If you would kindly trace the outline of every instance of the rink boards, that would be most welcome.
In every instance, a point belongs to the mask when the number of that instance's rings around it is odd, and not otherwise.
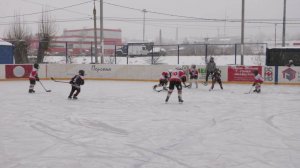
[[[74,76],[81,69],[86,72],[86,79],[99,80],[123,80],[146,81],[157,81],[160,77],[161,72],[173,69],[178,66],[170,65],[131,65],[87,64],[40,64],[39,77],[43,79],[49,79],[53,77],[57,79],[68,79]],[[217,66],[222,72],[222,82],[239,83],[248,83],[253,81],[253,70],[258,70],[260,74],[264,77],[265,83],[276,84],[300,84],[300,67],[272,66]],[[9,64],[11,65],[0,65],[0,80],[4,80],[27,79],[33,65]],[[197,68],[199,72],[199,81],[205,81],[205,66],[198,65]],[[182,67],[187,73],[188,66],[183,65]]]

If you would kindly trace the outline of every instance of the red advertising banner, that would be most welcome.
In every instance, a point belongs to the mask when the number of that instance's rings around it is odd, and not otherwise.
[[[28,78],[30,73],[32,69],[32,65],[6,65],[5,68],[6,72],[6,76],[7,80],[9,78]]]
[[[262,74],[262,67],[260,66],[229,66],[228,69],[228,81],[245,81],[250,82],[254,81],[254,76],[253,72],[254,70],[258,70],[259,74]]]

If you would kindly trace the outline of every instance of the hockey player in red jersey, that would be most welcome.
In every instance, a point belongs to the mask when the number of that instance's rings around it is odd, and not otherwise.
[[[29,80],[30,84],[29,89],[29,93],[35,93],[34,88],[34,87],[36,83],[36,81],[40,81],[39,80],[38,74],[39,64],[35,63],[33,66],[31,73],[30,71]]]
[[[255,88],[253,92],[260,93],[261,91],[261,85],[263,82],[264,81],[262,77],[258,72],[258,70],[255,70],[253,71],[254,75],[254,82],[252,86],[255,86]]]
[[[153,88],[156,92],[157,91],[156,88],[159,87],[163,87],[163,90],[168,90],[167,87],[168,82],[169,78],[169,73],[165,71],[164,72],[163,71],[159,80],[159,84],[158,85],[154,85]]]
[[[181,67],[177,67],[175,71],[174,69],[171,73],[171,76],[169,80],[170,84],[169,85],[169,90],[167,96],[165,100],[166,104],[168,102],[171,95],[175,87],[177,88],[178,94],[178,99],[179,103],[183,103],[182,94],[182,86],[181,81],[182,83],[182,77],[185,76],[185,73],[183,72]]]
[[[83,85],[84,85],[84,77],[85,73],[84,70],[79,70],[79,74],[74,76],[70,81],[69,83],[72,85],[72,88],[70,93],[68,97],[70,99],[77,99],[77,97],[81,90],[80,86]],[[76,92],[74,95],[75,90]]]
[[[196,86],[197,89],[198,87],[198,70],[196,69],[196,65],[193,64],[189,70],[190,81],[189,88],[193,87],[192,86],[193,81],[194,82]]]
[[[213,73],[212,76],[212,85],[210,89],[209,90],[209,91],[213,90],[215,83],[218,82],[220,86],[220,87],[223,91],[223,88],[221,78],[221,70],[217,68],[216,68]]]
[[[191,85],[186,85],[187,77],[184,71],[182,71],[183,73],[181,77],[180,76],[181,81],[185,88],[191,87],[189,86]]]

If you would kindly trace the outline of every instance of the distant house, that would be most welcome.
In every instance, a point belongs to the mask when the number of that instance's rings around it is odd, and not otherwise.
[[[297,72],[291,68],[289,68],[283,71],[282,70],[283,75],[283,78],[286,79],[290,81],[296,78],[296,74]]]

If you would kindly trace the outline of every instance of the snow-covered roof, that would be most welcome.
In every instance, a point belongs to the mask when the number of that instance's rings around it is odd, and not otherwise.
[[[1,39],[0,40],[0,45],[8,46],[12,46],[12,44]]]

